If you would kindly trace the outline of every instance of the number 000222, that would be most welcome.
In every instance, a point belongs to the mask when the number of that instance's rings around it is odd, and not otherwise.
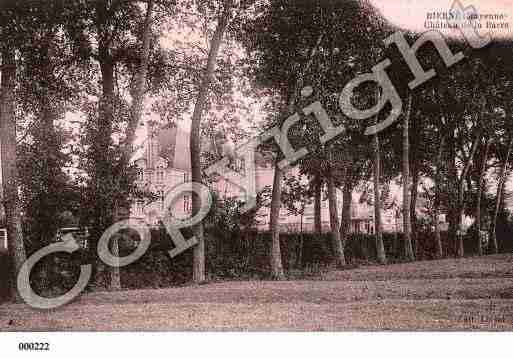
[[[49,343],[45,342],[22,342],[20,343],[19,344],[19,350],[22,351],[46,351],[50,350],[50,348]]]

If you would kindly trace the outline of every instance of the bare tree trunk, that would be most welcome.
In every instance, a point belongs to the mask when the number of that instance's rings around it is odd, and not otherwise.
[[[202,114],[205,107],[210,86],[215,68],[217,57],[224,33],[228,23],[233,0],[226,0],[224,3],[224,9],[222,14],[218,20],[217,26],[210,44],[210,49],[206,66],[192,117],[190,140],[192,182],[197,183],[203,183],[201,168],[201,161],[200,134]],[[193,280],[196,284],[206,281],[205,264],[205,253],[204,230],[203,224],[201,222],[193,226],[193,232],[198,242],[193,251]],[[192,211],[193,215],[199,213],[201,206],[201,199],[193,192],[192,199]]]
[[[410,189],[410,213],[411,235],[411,239],[414,256],[416,258],[419,256],[420,246],[418,242],[417,229],[418,222],[417,217],[417,211],[418,187],[420,179],[419,147],[418,140],[420,135],[418,125],[416,121],[411,121],[411,114],[412,110],[410,108],[410,117],[408,138],[410,171],[411,188]]]
[[[106,229],[113,223],[116,209],[116,205],[110,196],[106,196],[105,192],[108,188],[112,187],[115,180],[113,172],[112,161],[108,154],[112,143],[112,131],[115,113],[115,79],[114,74],[115,64],[110,52],[109,45],[103,42],[99,44],[99,57],[101,77],[102,95],[99,106],[99,111],[94,128],[94,137],[92,142],[94,161],[94,220],[91,238],[93,239],[89,250],[93,253],[95,264],[93,274],[93,281],[97,287],[106,287],[110,290],[110,280],[114,274],[114,268],[110,267],[106,270],[105,265],[98,257],[96,253],[98,240],[101,238],[102,232]]]
[[[353,189],[352,187],[352,183],[346,179],[343,189],[343,195],[342,214],[340,230],[341,239],[342,243],[346,243],[350,233],[351,223],[351,215],[352,193]]]
[[[314,181],[314,232],[318,234],[322,233],[322,221],[321,206],[322,186],[322,182],[319,174],[316,174]]]
[[[1,88],[0,111],[0,132],[3,196],[6,220],[6,225],[8,240],[8,248],[9,256],[13,262],[13,272],[10,278],[10,295],[12,300],[16,302],[21,302],[22,300],[17,290],[17,275],[22,265],[26,259],[22,228],[21,207],[18,194],[18,176],[16,146],[15,94],[14,96],[16,76],[16,62],[14,52],[8,48],[3,48],[2,55]]]
[[[477,234],[477,239],[476,237],[478,254],[479,256],[483,255],[483,251],[481,239],[480,235],[481,231],[481,226],[482,222],[481,215],[481,206],[482,194],[484,187],[485,183],[486,165],[488,159],[488,155],[491,142],[489,139],[485,139],[485,148],[480,170],[478,187],[477,192],[476,216]]]
[[[346,263],[344,252],[344,247],[341,241],[340,231],[339,224],[338,216],[337,203],[336,191],[332,172],[330,167],[328,171],[328,176],[327,180],[328,188],[328,197],[330,217],[330,223],[332,238],[333,247],[335,258],[335,263],[338,268],[345,267]]]
[[[130,109],[130,119],[127,126],[124,150],[124,154],[128,161],[131,153],[136,131],[141,119],[142,111],[146,88],[146,83],[148,68],[150,48],[150,43],[152,18],[154,0],[148,0],[143,32],[141,38],[141,47],[139,53],[139,63],[134,77],[131,97],[132,95],[132,101]]]
[[[111,28],[106,25],[109,10],[106,2],[96,2],[97,17],[95,22],[96,30],[98,34],[98,59],[100,70],[101,95],[99,102],[98,115],[91,119],[90,137],[92,157],[94,167],[91,182],[91,193],[93,205],[92,216],[91,230],[90,245],[89,249],[91,257],[94,263],[93,268],[92,281],[95,287],[110,287],[109,278],[105,278],[105,266],[96,253],[98,242],[104,230],[112,224],[115,212],[115,202],[109,192],[114,190],[115,184],[114,168],[110,154],[112,139],[112,131],[115,112],[115,82],[114,71],[116,63],[112,55],[111,40],[113,36]]]
[[[470,153],[469,157],[462,171],[461,176],[459,180],[458,197],[458,209],[457,216],[458,229],[462,230],[461,229],[462,225],[462,218],[464,214],[464,188],[466,179],[471,165],[476,153],[478,145],[480,141],[480,136],[481,132],[479,130],[474,141]],[[463,236],[459,234],[458,238],[457,251],[457,257],[464,257],[464,249]]]
[[[410,93],[408,100],[408,104],[407,111],[403,118],[403,147],[402,170],[403,200],[403,229],[406,259],[413,262],[415,259],[412,246],[411,237],[411,227],[410,204],[411,206],[410,197],[410,189],[409,166],[409,124],[412,108],[412,97]]]
[[[121,280],[120,267],[118,266],[113,266],[115,267],[110,267],[110,281],[109,290],[112,291],[118,291],[122,289]],[[119,240],[120,236],[114,235],[111,240],[111,252],[113,256],[119,257]]]
[[[244,264],[244,270],[246,271],[249,269],[251,253],[250,248],[251,243],[252,239],[251,237],[252,235],[251,227],[247,228],[246,229],[244,235],[244,245],[245,249]]]
[[[449,136],[445,139],[447,143],[448,159],[447,163],[448,165],[448,182],[449,186],[448,191],[448,211],[447,215],[449,224],[449,230],[448,234],[449,238],[449,248],[455,249],[457,245],[457,240],[456,236],[458,231],[459,221],[457,217],[458,213],[458,175],[456,167],[456,139],[455,120],[453,116],[448,117],[447,123],[449,127]],[[447,254],[450,252],[447,249]]]
[[[412,169],[412,176],[410,202],[410,212],[411,234],[411,238],[414,255],[414,258],[418,256],[419,247],[419,243],[417,241],[417,214],[416,210],[417,206],[418,190],[418,186],[420,178],[419,171],[417,165],[415,164]]]
[[[444,144],[444,138],[442,137],[440,141],[440,145],[438,150],[435,180],[435,192],[434,215],[435,235],[435,239],[437,251],[437,257],[442,259],[443,255],[443,249],[441,237],[439,220],[441,196],[441,178],[442,156]]]
[[[382,237],[382,227],[381,208],[380,185],[380,179],[379,179],[381,171],[380,146],[378,134],[374,135],[374,169],[373,173],[374,189],[374,202],[375,236],[377,255],[378,262],[382,264],[386,264],[386,256],[384,248]]]
[[[300,220],[300,241],[299,245],[297,258],[296,262],[296,266],[299,270],[303,268],[302,264],[303,260],[304,238],[303,226],[304,216],[305,204],[303,202],[303,205]]]
[[[278,159],[276,159],[274,174],[271,205],[270,212],[271,249],[271,277],[276,280],[281,280],[285,279],[282,263],[280,243],[279,216],[281,205],[282,182],[283,178],[283,172],[278,165]]]
[[[508,169],[509,159],[510,158],[513,145],[513,138],[511,138],[508,144],[506,156],[502,165],[499,180],[497,187],[496,201],[495,208],[491,224],[490,235],[490,248],[492,253],[497,254],[499,250],[498,246],[496,230],[498,213],[499,213],[503,195],[504,185],[506,181],[508,173]]]
[[[121,271],[119,265],[117,266],[109,267],[110,276],[109,287],[108,289],[111,291],[119,291],[122,289],[121,278]],[[123,238],[119,233],[112,236],[110,246],[112,255],[119,258],[119,240]],[[116,202],[115,207],[114,221],[116,222],[122,220],[120,215],[119,208],[118,204]]]
[[[56,107],[59,106],[52,93],[49,87],[53,80],[54,67],[50,54],[55,46],[56,34],[55,29],[50,29],[41,39],[42,44],[41,51],[41,60],[38,65],[43,76],[44,80],[41,86],[41,95],[39,96],[40,108],[40,124],[36,133],[32,134],[32,140],[36,143],[46,144],[53,146],[57,145],[56,138],[55,122],[58,120],[58,113],[63,110]],[[58,176],[56,170],[60,170],[50,159],[56,155],[55,151],[60,151],[58,147],[53,147],[52,151],[48,152],[40,146],[35,150],[41,152],[40,163],[42,171],[39,175],[42,175],[45,183],[42,188],[55,186],[60,183],[55,181]],[[50,211],[43,216],[41,224],[33,225],[31,229],[40,236],[40,242],[41,246],[50,244],[58,228],[58,223],[51,218],[56,214]],[[45,260],[40,262],[41,268],[41,274],[39,288],[44,291],[50,289],[51,283],[49,275],[52,270],[52,265],[51,261]],[[39,201],[41,208],[48,205],[48,199],[40,199]]]

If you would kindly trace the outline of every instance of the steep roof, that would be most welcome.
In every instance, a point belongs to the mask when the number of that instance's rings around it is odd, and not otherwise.
[[[154,152],[148,154],[150,141],[146,140],[144,144],[144,148],[139,149],[132,157],[132,162],[148,158],[150,154],[155,164],[159,158],[165,159],[170,167],[188,172],[191,172],[190,145],[190,132],[183,129],[175,125],[169,127],[159,129],[153,132],[152,149]],[[232,158],[237,157],[236,150],[232,143],[226,140],[221,132],[212,137],[207,136],[201,137],[201,150],[219,156],[228,156]],[[255,158],[257,167],[265,167],[268,161],[262,154],[256,153]]]
[[[160,130],[156,137],[159,147],[157,155],[167,160],[170,167],[182,170],[187,172],[191,171],[190,151],[189,147],[190,133],[176,126],[171,127],[166,129]]]

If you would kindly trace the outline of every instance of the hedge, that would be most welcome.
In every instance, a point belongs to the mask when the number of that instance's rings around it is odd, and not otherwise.
[[[210,228],[206,234],[207,271],[209,280],[266,279],[270,277],[269,255],[271,242],[270,234],[253,232],[244,234],[224,232]],[[192,278],[192,250],[188,250],[171,259],[167,252],[173,248],[171,239],[164,229],[151,231],[152,242],[148,251],[137,261],[121,269],[122,287],[127,288],[154,288],[180,285],[190,282]],[[297,273],[307,273],[331,266],[333,257],[330,233],[308,234],[285,233],[280,235],[282,261],[285,269],[292,278]],[[63,253],[50,256],[38,264],[31,275],[31,281],[36,292],[50,296],[54,296],[64,292],[74,285],[78,277],[80,264],[89,263],[93,253],[78,251],[71,255]],[[346,242],[345,251],[346,260],[351,267],[376,262],[375,235],[352,234]],[[403,234],[383,233],[383,241],[389,263],[400,262],[404,256]],[[436,249],[432,233],[419,233],[413,244],[417,260],[427,260],[435,258]],[[6,253],[0,253],[0,300],[7,297],[10,263]],[[501,252],[513,251],[512,236],[503,229],[499,238]],[[456,256],[456,241],[449,241],[446,233],[442,233],[443,248],[447,257]],[[129,234],[130,239],[121,242],[120,255],[127,255],[135,249],[137,239]],[[476,245],[470,232],[465,241],[465,254],[470,255],[476,253]],[[191,236],[189,232],[183,234],[187,238]]]

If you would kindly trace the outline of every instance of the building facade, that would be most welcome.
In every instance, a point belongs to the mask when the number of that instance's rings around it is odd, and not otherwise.
[[[139,154],[132,159],[139,172],[137,184],[140,189],[153,194],[155,200],[137,200],[133,202],[130,212],[130,218],[155,226],[167,216],[173,216],[179,218],[190,216],[191,210],[191,196],[186,194],[179,198],[170,209],[164,208],[164,198],[167,192],[179,184],[189,181],[191,171],[189,145],[189,133],[177,127],[157,131],[148,127],[148,138]],[[351,207],[351,223],[350,228],[352,233],[374,233],[374,212],[372,206],[360,201],[361,193],[354,192]],[[303,215],[292,214],[282,205],[279,221],[282,232],[310,232],[314,230],[314,204],[306,204]],[[236,197],[244,198],[244,193],[239,187],[220,177],[211,187],[221,198]],[[263,190],[267,186],[272,187],[274,172],[273,167],[260,161],[256,169],[256,183],[257,191]],[[402,221],[396,210],[383,211],[382,218],[382,227],[384,231],[391,232],[402,231]],[[258,211],[256,228],[260,231],[265,231],[269,229],[269,220],[270,210],[267,206]],[[322,231],[330,231],[328,201],[324,197],[321,203],[321,215]],[[202,148],[206,148],[219,153],[230,152],[219,140],[217,144],[203,141]],[[342,212],[342,192],[337,190],[337,201],[339,218]]]
[[[134,200],[130,210],[130,218],[155,226],[162,221],[165,216],[170,214],[179,218],[184,218],[191,213],[191,195],[184,195],[175,202],[172,209],[164,209],[164,200],[166,193],[179,184],[189,182],[191,169],[190,158],[182,149],[188,147],[188,134],[175,126],[155,133],[152,128],[148,129],[148,135],[142,151],[132,159],[138,170],[136,184],[140,190],[154,195],[154,200]]]

